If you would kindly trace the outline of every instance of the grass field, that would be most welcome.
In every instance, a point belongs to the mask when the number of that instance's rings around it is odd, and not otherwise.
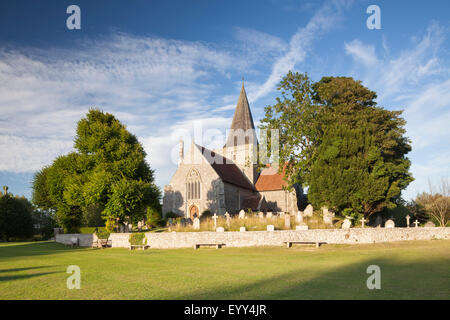
[[[71,249],[52,242],[16,243],[0,243],[0,299],[450,299],[450,241],[435,240],[365,245],[326,245],[319,248],[295,246],[289,250],[283,247],[224,248],[219,250],[206,248],[195,251],[191,249],[130,251],[123,249],[93,249],[87,248]],[[69,265],[78,265],[81,269],[81,290],[69,290],[66,286],[67,275],[66,270]],[[381,267],[381,290],[367,290],[366,281],[369,276],[366,272],[367,267],[374,264]]]

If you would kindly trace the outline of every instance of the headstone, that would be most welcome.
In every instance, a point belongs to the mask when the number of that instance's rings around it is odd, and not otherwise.
[[[313,206],[310,204],[308,204],[304,211],[304,216],[309,217],[311,217],[313,214]]]
[[[169,218],[168,221],[168,225],[171,226],[172,226],[173,223],[172,218]]]
[[[218,217],[216,213],[214,213],[213,217],[212,217],[214,221],[214,229],[218,228],[217,227],[217,221]]]
[[[240,232],[246,232],[246,228],[244,227],[240,227]]]
[[[435,224],[431,221],[429,221],[425,223],[424,227],[435,227]]]
[[[222,227],[218,227],[217,229],[216,227],[216,232],[224,232],[224,228]]]
[[[227,211],[225,214],[226,222],[227,227],[230,227],[230,215]]]
[[[267,219],[271,219],[272,217],[272,212],[267,212],[266,217]]]
[[[417,219],[414,221],[415,227],[416,228],[418,228],[419,221]]]
[[[386,221],[385,224],[385,228],[395,228],[395,224],[393,220],[390,219]]]
[[[362,224],[362,228],[366,227],[365,226],[365,222],[367,221],[364,217],[360,220]]]
[[[245,211],[244,210],[240,210],[239,215],[239,219],[245,219]]]
[[[274,231],[274,225],[267,225],[267,231]]]
[[[120,225],[119,231],[121,232],[119,233],[124,233],[125,229],[124,225]]]
[[[301,211],[298,211],[296,215],[296,216],[295,220],[297,224],[299,224],[303,222],[303,215]]]
[[[407,224],[407,228],[411,227],[410,226],[410,217],[408,214],[406,217]]]
[[[350,228],[352,223],[351,222],[347,217],[343,222],[342,225],[342,229],[348,229]]]
[[[193,228],[197,230],[200,229],[200,220],[197,216],[196,218],[194,218],[193,224]]]
[[[264,217],[264,213],[263,212],[259,212],[258,215],[260,219],[263,219]]]
[[[296,226],[296,230],[308,230],[308,225],[304,224],[301,224]]]
[[[378,214],[376,217],[375,225],[378,227],[381,227],[382,222],[382,218],[381,215]]]
[[[329,211],[328,208],[324,207],[322,207],[323,221],[324,223],[329,225],[333,224],[334,213]]]
[[[287,214],[284,216],[285,220],[285,228],[289,228],[291,227],[290,222],[291,218],[289,214]]]

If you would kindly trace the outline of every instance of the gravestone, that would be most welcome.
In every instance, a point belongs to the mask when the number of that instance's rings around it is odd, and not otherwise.
[[[225,214],[226,222],[227,227],[230,227],[230,215],[227,211]]]
[[[416,228],[418,228],[419,222],[417,219],[414,221],[415,227]]]
[[[408,214],[406,217],[407,224],[407,228],[411,227],[410,226],[410,217]]]
[[[120,233],[124,233],[125,229],[124,225],[120,225],[119,230]]]
[[[348,229],[350,228],[352,223],[351,223],[350,219],[346,218],[343,222],[342,225],[342,229]]]
[[[264,213],[263,212],[259,212],[258,215],[260,219],[263,219],[264,217]]]
[[[274,225],[267,225],[267,231],[274,231]]]
[[[333,224],[334,213],[329,211],[328,208],[324,207],[322,207],[323,220],[324,224],[328,224],[329,225]]]
[[[290,223],[291,217],[289,214],[287,214],[284,216],[285,220],[285,228],[289,228],[291,227]]]
[[[245,219],[245,211],[244,210],[240,210],[239,215],[239,219]]]
[[[307,217],[312,217],[313,213],[313,206],[310,204],[308,204],[304,211],[304,216]]]
[[[295,221],[299,224],[303,222],[303,213],[300,211],[298,211],[296,215]]]
[[[296,230],[307,230],[309,229],[308,225],[307,225],[303,223],[301,224],[296,226]]]
[[[197,230],[200,229],[200,220],[197,216],[196,218],[194,218],[193,224],[193,228]]]
[[[217,227],[217,221],[218,217],[216,213],[214,213],[213,217],[212,217],[214,221],[214,229],[218,228]]]
[[[216,227],[216,232],[224,232],[224,228],[222,227],[218,227],[217,229]]]
[[[390,219],[386,221],[385,224],[385,228],[395,228],[395,224],[393,220]]]
[[[429,221],[425,223],[424,227],[428,227],[426,228],[431,227],[435,227],[435,224],[431,221]]]
[[[382,223],[382,218],[380,214],[379,213],[376,217],[375,224],[377,227],[381,227]]]
[[[246,228],[244,227],[240,227],[240,232],[246,232]]]
[[[267,212],[266,217],[266,218],[271,219],[272,217],[272,212]]]
[[[364,217],[359,221],[361,221],[362,227],[363,229],[365,226],[365,222],[367,222],[367,221]]]

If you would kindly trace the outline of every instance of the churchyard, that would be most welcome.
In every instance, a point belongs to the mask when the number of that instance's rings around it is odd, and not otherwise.
[[[191,248],[186,249],[131,251],[124,248],[101,249],[85,248],[69,248],[53,242],[0,243],[0,299],[450,299],[450,240],[431,240],[427,241],[409,241],[374,244],[344,245],[327,245],[318,249],[309,246],[277,247],[223,248],[219,250],[204,248],[195,251]],[[378,265],[381,271],[381,289],[369,290],[366,284],[369,275],[366,268],[371,265]],[[67,289],[68,276],[67,269],[70,264],[79,266],[81,275],[80,289]]]

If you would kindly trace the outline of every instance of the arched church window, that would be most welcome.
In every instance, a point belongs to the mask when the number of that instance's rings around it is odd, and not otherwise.
[[[197,170],[193,169],[189,172],[189,173],[186,179],[187,197],[188,200],[195,199],[200,199],[201,197],[201,185],[200,176]]]

